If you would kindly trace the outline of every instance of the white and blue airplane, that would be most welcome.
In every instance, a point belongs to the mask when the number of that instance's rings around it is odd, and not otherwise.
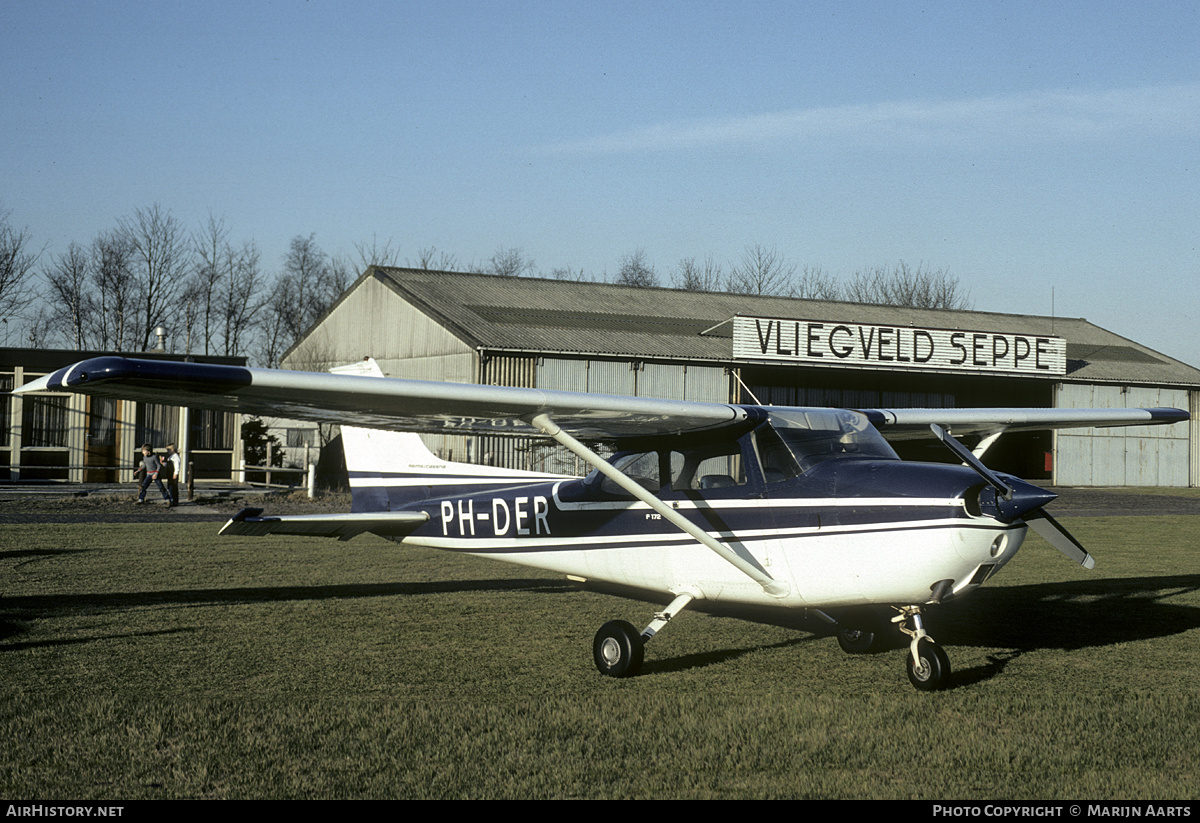
[[[1168,424],[1189,419],[1178,409],[835,409],[688,402],[384,378],[371,360],[349,373],[321,374],[102,356],[66,367],[17,389],[16,393],[61,391],[341,424],[352,493],[352,513],[272,517],[244,509],[220,531],[229,535],[312,535],[346,539],[368,532],[404,544],[472,554],[558,572],[586,587],[665,604],[642,631],[622,619],[604,624],[595,635],[592,657],[601,675],[633,677],[642,665],[645,644],[685,607],[767,620],[804,610],[827,621],[846,653],[862,653],[877,647],[889,621],[909,638],[906,666],[910,682],[921,691],[946,688],[952,675],[948,657],[925,629],[923,609],[971,593],[1014,557],[1030,526],[1069,558],[1090,569],[1095,561],[1043,508],[1056,495],[985,466],[979,456],[1003,431]],[[435,457],[412,432],[539,435],[566,447],[594,470],[585,478],[448,462]],[[895,439],[935,435],[964,465],[901,461],[884,436]],[[969,434],[983,437],[973,453],[955,438]],[[596,454],[598,442],[617,449],[611,460]]]

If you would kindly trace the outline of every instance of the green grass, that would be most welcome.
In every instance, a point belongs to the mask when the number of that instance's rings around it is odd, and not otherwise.
[[[929,613],[930,632],[949,649],[956,687],[938,694],[918,693],[906,682],[901,651],[850,658],[829,637],[686,612],[648,645],[645,675],[625,682],[602,679],[590,664],[591,637],[600,624],[617,616],[644,626],[651,606],[569,589],[557,576],[509,565],[402,547],[368,536],[344,544],[314,539],[216,539],[212,524],[162,527],[125,525],[3,527],[0,554],[0,654],[6,698],[0,710],[0,792],[9,799],[264,798],[484,798],[767,797],[979,799],[1194,799],[1200,794],[1196,744],[1200,730],[1200,517],[1071,518],[1069,526],[1098,557],[1098,569],[1086,573],[1034,538],[1002,574],[972,597]]]

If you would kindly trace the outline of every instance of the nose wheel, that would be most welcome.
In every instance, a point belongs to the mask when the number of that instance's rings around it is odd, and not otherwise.
[[[899,610],[900,614],[893,618],[901,630],[911,638],[909,652],[906,658],[906,669],[909,681],[916,688],[923,691],[935,691],[947,688],[951,680],[951,667],[948,657],[942,648],[925,631],[919,607],[911,606]]]
[[[943,689],[948,685],[951,671],[948,657],[940,646],[928,638],[922,638],[917,645],[917,651],[906,656],[906,666],[908,678],[914,687],[923,691],[931,691]]]

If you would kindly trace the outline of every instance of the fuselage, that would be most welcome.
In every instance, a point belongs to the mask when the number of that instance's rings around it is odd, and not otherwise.
[[[945,580],[944,594],[962,595],[980,584],[1013,556],[1024,539],[1025,527],[971,512],[969,502],[979,493],[979,477],[964,467],[890,460],[848,459],[825,461],[798,476],[770,482],[754,482],[742,471],[742,482],[702,489],[659,484],[655,496],[788,587],[786,596],[777,597],[643,504],[607,486],[601,476],[505,487],[446,487],[440,496],[404,507],[428,514],[429,522],[403,539],[405,543],[468,553],[555,571],[580,579],[650,592],[690,591],[709,602],[802,608],[848,607],[872,604],[918,604],[930,601],[934,587]]]

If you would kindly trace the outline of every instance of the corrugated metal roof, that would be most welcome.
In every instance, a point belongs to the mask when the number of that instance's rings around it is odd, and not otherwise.
[[[396,268],[371,267],[362,278],[373,277],[433,317],[471,347],[494,350],[731,362],[731,319],[737,315],[792,319],[1062,337],[1067,341],[1068,380],[1200,386],[1200,370],[1080,319],[970,311],[923,309],[789,298],[627,287],[619,285]]]

